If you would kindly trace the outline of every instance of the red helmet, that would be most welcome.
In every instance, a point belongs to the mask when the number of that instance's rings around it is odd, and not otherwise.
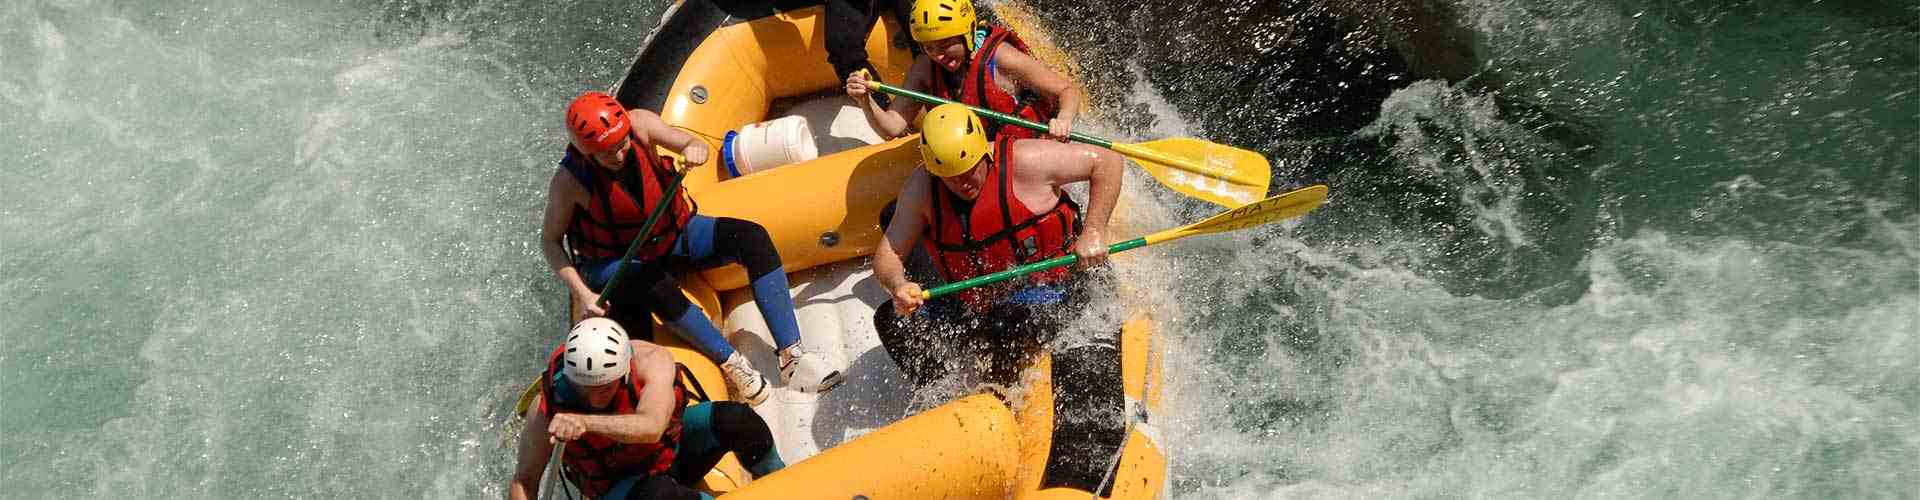
[[[590,90],[572,100],[566,114],[566,127],[569,131],[572,145],[583,153],[591,154],[614,151],[632,130],[625,108],[615,98],[605,93]]]

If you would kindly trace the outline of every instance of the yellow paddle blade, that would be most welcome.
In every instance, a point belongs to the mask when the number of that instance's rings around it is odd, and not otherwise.
[[[1135,160],[1161,183],[1184,194],[1226,207],[1237,207],[1266,197],[1271,181],[1271,167],[1267,159],[1256,152],[1192,138],[1171,138],[1133,144],[1114,143],[1111,149]]]
[[[537,375],[533,381],[523,392],[515,406],[515,416],[524,416],[529,409],[535,396],[539,395],[542,389],[542,377],[545,377],[543,372]]]
[[[1245,205],[1195,223],[1151,234],[1144,238],[1147,245],[1195,235],[1232,231],[1266,224],[1306,214],[1324,203],[1329,189],[1324,185],[1314,185]]]

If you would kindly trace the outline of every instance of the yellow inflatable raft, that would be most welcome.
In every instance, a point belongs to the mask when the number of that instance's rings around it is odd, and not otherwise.
[[[910,385],[884,352],[871,324],[872,312],[888,297],[872,278],[865,258],[881,236],[880,215],[919,160],[915,136],[881,142],[840,91],[840,81],[825,62],[822,7],[751,1],[686,0],[667,12],[613,93],[630,108],[647,109],[709,141],[716,158],[690,172],[684,186],[703,214],[753,220],[768,228],[788,269],[805,344],[844,369],[849,379],[831,393],[811,394],[780,388],[756,410],[769,422],[788,469],[751,481],[731,456],[707,476],[704,488],[736,498],[920,499],[925,498],[1153,498],[1162,496],[1168,466],[1151,418],[1159,408],[1159,358],[1149,322],[1142,314],[1124,325],[1117,357],[1107,353],[1107,365],[1119,365],[1091,385],[1124,385],[1124,396],[1090,413],[1105,421],[1067,433],[1056,426],[1052,359],[1043,356],[1027,374],[1025,396],[1009,405],[992,395],[968,396],[909,417]],[[753,305],[742,269],[730,266],[683,279],[683,288],[728,334],[731,342],[774,382],[779,378],[770,335]],[[751,124],[791,115],[807,117],[819,157],[736,177],[721,158],[727,135]],[[886,81],[899,82],[912,61],[910,53],[892,43],[899,28],[888,17],[868,37],[869,57]],[[654,339],[670,348],[716,400],[729,397],[719,368],[669,333]]]

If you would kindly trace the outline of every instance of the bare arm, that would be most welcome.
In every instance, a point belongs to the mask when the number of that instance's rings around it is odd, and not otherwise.
[[[528,411],[526,423],[520,435],[516,466],[507,488],[507,499],[512,500],[527,500],[536,498],[544,471],[553,451],[553,446],[547,433],[548,417],[541,411]],[[541,394],[534,399],[531,408],[539,409],[545,394]]]
[[[1057,115],[1049,124],[1049,133],[1062,140],[1070,133],[1072,124],[1083,103],[1083,97],[1078,88],[1072,85],[1070,81],[1031,56],[1014,48],[1003,45],[996,49],[995,58],[997,70],[1012,80],[1015,85],[1032,90],[1056,105]]]
[[[615,415],[573,415],[581,420],[587,432],[607,437],[623,443],[656,443],[668,426],[676,401],[672,392],[676,373],[671,355],[666,350],[654,345],[633,342],[636,363],[640,363],[639,369],[644,385],[634,413]]]
[[[916,169],[902,188],[891,220],[874,252],[874,276],[884,288],[891,291],[907,283],[903,256],[911,252],[912,246],[917,243],[924,230],[926,214],[930,206],[930,176],[922,169]]]
[[[903,315],[911,314],[922,302],[919,285],[908,280],[903,260],[923,234],[931,203],[931,178],[924,169],[916,169],[902,189],[896,204],[894,214],[873,254],[874,277],[894,298],[895,311]]]
[[[1104,261],[1107,252],[1104,237],[1124,179],[1124,161],[1119,155],[1109,150],[1084,144],[1055,142],[1029,139],[1015,142],[1014,149],[1018,164],[1043,167],[1016,169],[1024,186],[1042,186],[1055,190],[1075,182],[1089,182],[1089,199],[1083,228],[1075,244],[1075,253],[1084,259],[1083,265],[1096,265]]]
[[[871,96],[871,88],[867,81],[875,76],[856,73],[847,77],[847,92],[859,105],[870,126],[884,139],[890,140],[906,135],[911,130],[912,118],[916,117],[923,107],[921,103],[903,96],[896,96],[888,106],[883,108]],[[924,55],[915,59],[907,74],[905,88],[921,92],[929,92],[932,65]]]
[[[562,240],[571,222],[575,209],[586,197],[585,188],[562,167],[556,170],[550,181],[541,234],[542,252],[550,268],[574,296],[585,300],[590,304],[598,298],[585,283],[563,246]]]
[[[635,109],[627,111],[631,120],[637,130],[645,135],[646,139],[657,146],[664,147],[681,155],[688,165],[704,165],[710,156],[709,146],[706,142],[685,131],[667,124],[658,115],[645,110]],[[640,151],[644,155],[652,155],[657,153],[649,151]]]

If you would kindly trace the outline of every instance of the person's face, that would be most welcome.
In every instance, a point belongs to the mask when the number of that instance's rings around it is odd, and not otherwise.
[[[631,141],[626,138],[622,138],[618,146],[609,151],[597,152],[589,154],[590,158],[597,164],[603,168],[616,171],[624,167],[625,163],[623,160],[632,147]]]
[[[955,176],[941,178],[941,182],[953,193],[965,200],[974,200],[979,196],[982,182],[984,181],[986,171],[983,167],[987,162],[983,160],[966,172]]]
[[[595,406],[603,406],[611,401],[618,394],[619,386],[619,382],[623,379],[614,379],[616,380],[603,384],[594,386],[578,385],[576,387],[579,393]]]
[[[921,44],[923,50],[933,62],[948,71],[956,71],[968,61],[964,39],[961,35],[929,42],[925,42]]]

